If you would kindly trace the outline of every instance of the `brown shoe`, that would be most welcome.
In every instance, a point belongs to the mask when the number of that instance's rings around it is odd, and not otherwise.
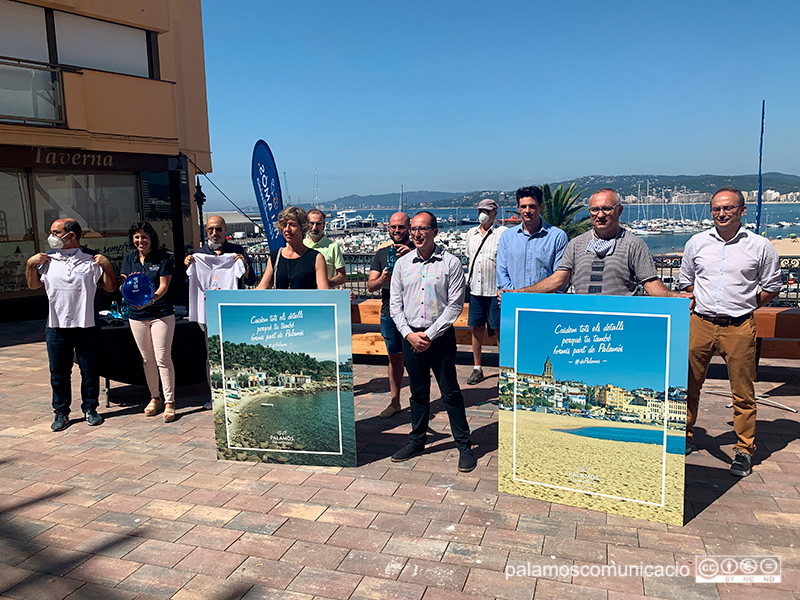
[[[144,411],[144,413],[147,417],[151,417],[156,415],[162,410],[163,406],[163,400],[159,397],[157,398],[153,397],[147,406]]]
[[[171,403],[166,403],[164,408],[163,419],[165,423],[172,422],[175,420],[176,415],[174,406],[174,402],[169,402]]]
[[[384,419],[389,418],[398,413],[401,412],[402,408],[393,406],[394,405],[390,405],[384,409],[379,415],[379,417]]]

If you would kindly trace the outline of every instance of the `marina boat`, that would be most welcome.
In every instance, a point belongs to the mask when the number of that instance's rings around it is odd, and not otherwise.
[[[336,217],[330,220],[327,225],[327,228],[331,230],[343,230],[347,228],[348,220],[353,218],[347,216],[357,212],[354,210],[342,210],[336,212]]]
[[[373,213],[371,211],[366,218],[362,218],[358,226],[368,228],[376,226],[376,220]]]

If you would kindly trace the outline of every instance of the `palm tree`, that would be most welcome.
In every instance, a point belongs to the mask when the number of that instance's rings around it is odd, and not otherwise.
[[[584,190],[576,192],[577,183],[573,183],[565,190],[561,184],[552,193],[548,184],[542,185],[543,197],[543,204],[541,214],[542,219],[547,223],[563,230],[570,239],[589,230],[592,226],[588,217],[579,221],[575,221],[575,215],[584,207],[577,202]]]

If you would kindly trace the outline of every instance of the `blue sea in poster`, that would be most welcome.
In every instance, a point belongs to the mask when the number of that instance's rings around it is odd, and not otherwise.
[[[663,445],[664,432],[650,429],[606,427],[583,427],[572,429],[555,429],[553,430],[591,438],[648,444]],[[666,452],[673,454],[685,454],[685,435],[667,435]]]
[[[268,441],[272,436],[291,435],[292,445],[302,449],[312,449],[318,452],[338,452],[340,448],[338,399],[336,390],[324,390],[315,394],[304,394],[281,398],[269,398],[263,403],[257,398],[250,402],[248,409],[256,414],[257,418],[245,420],[241,427],[243,436]],[[346,429],[343,433],[342,446],[354,445],[354,430]]]

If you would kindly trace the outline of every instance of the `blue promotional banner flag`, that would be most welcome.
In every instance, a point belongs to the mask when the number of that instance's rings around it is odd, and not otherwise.
[[[257,202],[263,225],[265,237],[268,243],[270,252],[285,246],[285,240],[275,225],[279,213],[282,209],[282,198],[279,179],[273,155],[268,145],[262,140],[258,140],[254,147],[252,163],[252,178]]]

